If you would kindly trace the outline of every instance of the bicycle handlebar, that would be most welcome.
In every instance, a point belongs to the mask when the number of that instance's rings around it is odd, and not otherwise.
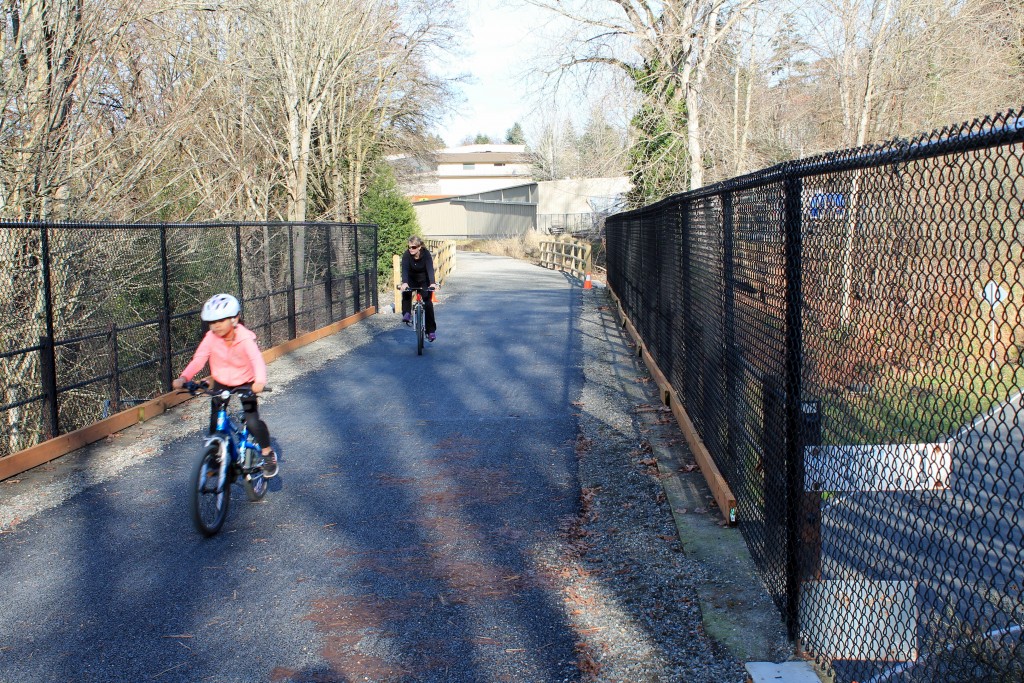
[[[226,389],[219,391],[212,390],[205,381],[197,382],[189,381],[185,383],[180,391],[186,391],[194,396],[204,394],[215,397],[224,397],[224,393],[231,394],[235,394],[242,398],[246,398],[257,395],[248,388],[239,387],[232,389]],[[272,392],[272,388],[266,385],[261,392]]]
[[[432,286],[424,287],[409,287],[404,290],[402,290],[400,286],[396,286],[396,290],[400,291],[410,291],[408,292],[420,291],[418,292],[436,291],[438,288],[437,284]]]

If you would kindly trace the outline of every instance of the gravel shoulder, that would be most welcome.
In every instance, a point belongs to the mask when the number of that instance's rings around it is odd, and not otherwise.
[[[579,404],[580,437],[577,448],[584,505],[577,533],[578,562],[582,575],[598,575],[611,586],[619,601],[643,627],[643,634],[631,632],[610,604],[587,613],[588,652],[595,653],[597,681],[744,681],[743,661],[785,661],[792,653],[778,613],[757,576],[739,530],[726,527],[678,426],[659,400],[656,386],[637,356],[635,347],[616,319],[613,304],[604,287],[584,293],[580,324],[586,380]],[[640,652],[641,634],[648,639]]]
[[[777,612],[754,574],[739,529],[724,527],[681,434],[659,403],[656,389],[615,317],[606,289],[580,290],[578,329],[585,382],[574,405],[579,426],[576,448],[581,495],[579,516],[564,526],[562,537],[539,548],[537,558],[552,590],[557,590],[576,635],[576,654],[580,681],[677,681],[718,683],[745,680],[744,661],[783,661],[792,653]],[[114,477],[140,461],[160,457],[167,443],[201,431],[207,418],[207,402],[192,400],[150,421],[0,483],[0,533],[7,533],[39,512],[55,507],[78,493]],[[275,361],[271,369],[276,391],[367,342],[394,324],[389,315],[382,313]]]

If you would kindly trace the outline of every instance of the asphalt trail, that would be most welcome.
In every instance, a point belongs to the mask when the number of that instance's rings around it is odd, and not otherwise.
[[[186,508],[189,472],[202,442],[198,433],[170,442],[161,453],[0,534],[0,682],[103,681],[579,681],[572,629],[536,553],[558,542],[559,531],[580,509],[573,445],[578,431],[573,407],[583,383],[577,321],[580,292],[562,276],[515,260],[459,253],[460,264],[438,306],[438,340],[417,357],[414,334],[395,317],[374,339],[275,392],[261,407],[282,458],[281,473],[264,502],[251,504],[236,486],[227,523],[219,536],[204,540],[191,527]]]

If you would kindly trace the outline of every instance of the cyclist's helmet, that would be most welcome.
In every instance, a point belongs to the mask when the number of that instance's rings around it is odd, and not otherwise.
[[[240,314],[240,305],[238,300],[233,295],[223,293],[212,296],[204,305],[201,314],[201,319],[207,322],[211,322],[227,318],[235,317]]]

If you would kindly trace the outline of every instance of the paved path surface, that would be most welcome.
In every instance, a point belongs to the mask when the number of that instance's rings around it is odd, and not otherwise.
[[[580,495],[573,450],[577,427],[571,408],[582,384],[574,309],[581,295],[563,276],[522,263],[480,255],[464,259],[438,310],[439,339],[418,358],[413,333],[391,315],[373,339],[274,393],[261,408],[282,456],[282,469],[264,503],[251,504],[236,489],[227,525],[218,537],[203,540],[191,527],[186,508],[187,477],[199,446],[204,409],[194,407],[161,423],[187,420],[189,435],[157,446],[160,451],[73,495],[60,506],[37,512],[0,533],[0,681],[355,681],[361,680],[554,681],[578,679],[573,636],[536,555],[578,511]]]

